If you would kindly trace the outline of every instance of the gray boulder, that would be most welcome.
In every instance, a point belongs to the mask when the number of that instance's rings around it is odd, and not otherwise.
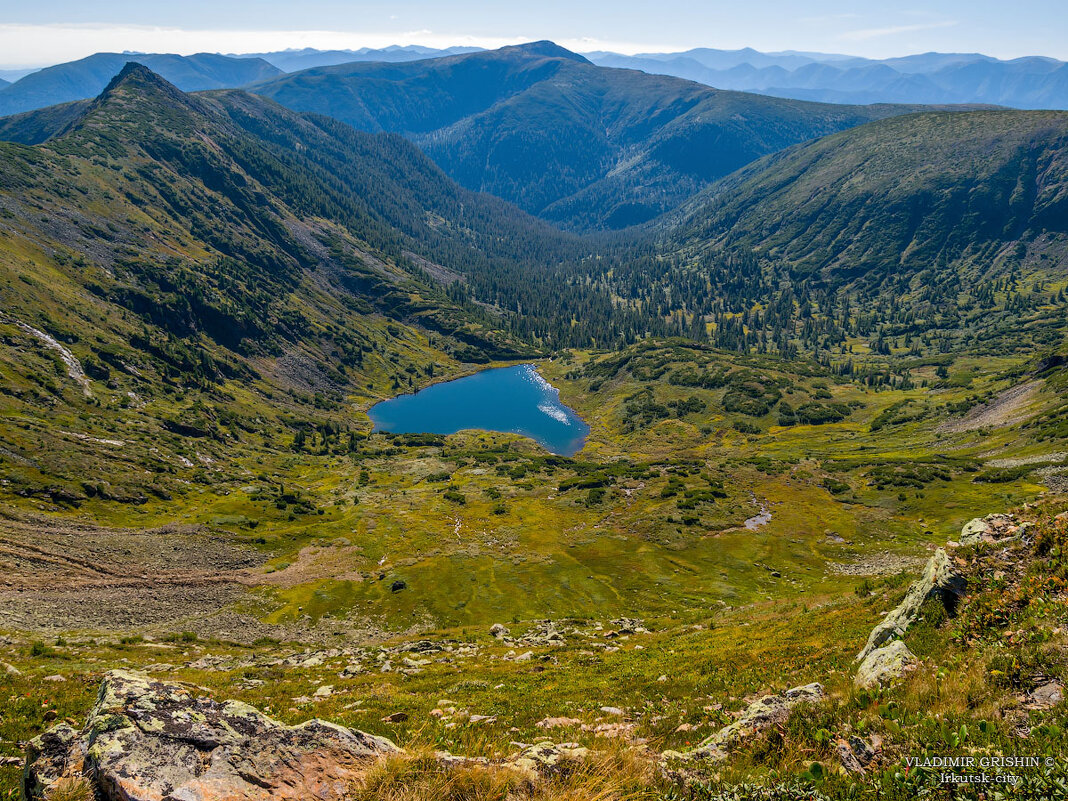
[[[964,546],[977,544],[981,542],[993,542],[1006,537],[1016,532],[1015,518],[1005,514],[992,514],[982,518],[975,518],[968,522],[962,529],[959,544]]]
[[[168,798],[183,801],[262,800],[343,799],[350,783],[362,775],[374,761],[400,750],[389,740],[316,719],[291,728],[238,701],[215,701],[194,685],[156,680],[145,674],[115,670],[106,675],[84,728],[78,732],[64,722],[31,741],[27,748],[24,776],[24,796],[31,801],[44,798],[60,781],[81,776],[89,783],[96,797],[104,801],[157,801]]]
[[[824,697],[823,687],[818,682],[786,690],[779,694],[764,696],[750,704],[735,721],[709,737],[693,750],[685,753],[666,752],[662,755],[666,759],[707,759],[715,761],[725,759],[729,751],[738,744],[774,726],[785,722],[794,708],[802,703],[816,703]]]
[[[939,598],[948,611],[953,611],[959,598],[966,590],[966,581],[953,566],[945,550],[939,548],[928,562],[921,578],[912,584],[900,605],[889,613],[872,631],[865,646],[856,657],[856,661],[862,661],[873,651],[892,639],[902,636],[918,616],[923,603],[930,598]]]
[[[918,665],[918,659],[901,640],[894,640],[870,652],[864,659],[857,671],[854,681],[856,687],[865,689],[879,687],[901,678]]]

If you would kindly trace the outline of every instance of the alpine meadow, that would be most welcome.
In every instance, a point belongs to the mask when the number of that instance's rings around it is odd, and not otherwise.
[[[54,50],[68,24],[86,40],[65,59],[0,62],[0,344],[0,798],[28,801],[889,801],[1068,798],[1068,192],[1068,64],[1053,58],[917,52],[924,36],[965,36],[956,22],[842,34],[851,50],[891,34],[902,50],[893,58],[788,50],[632,47],[483,41],[469,2],[446,3],[472,34],[340,38],[336,0],[311,1],[283,50],[254,3],[164,11],[102,0],[100,10],[21,11],[0,23]],[[169,31],[181,53],[138,52],[157,30]],[[679,42],[720,36],[680,22]],[[217,42],[235,13],[247,18],[226,47]],[[512,19],[503,8],[485,12],[504,31]]]

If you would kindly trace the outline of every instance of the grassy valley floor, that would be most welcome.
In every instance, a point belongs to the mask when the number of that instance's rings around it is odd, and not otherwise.
[[[291,442],[245,436],[222,446],[214,439],[182,443],[188,465],[162,475],[166,495],[131,504],[97,493],[72,504],[19,495],[8,482],[0,536],[3,684],[1,792],[16,798],[19,744],[60,718],[83,719],[101,674],[112,667],[136,668],[206,686],[220,697],[239,697],[290,723],[319,716],[393,738],[414,754],[435,749],[497,759],[515,750],[512,742],[579,741],[599,755],[568,791],[575,797],[706,797],[740,781],[812,782],[833,795],[847,786],[835,775],[834,739],[849,731],[881,733],[888,756],[864,782],[888,781],[903,798],[912,779],[894,784],[901,756],[938,734],[996,749],[1024,748],[1005,714],[1039,673],[1061,669],[1060,590],[1038,614],[1050,633],[1008,639],[1033,664],[1007,685],[987,667],[1006,655],[966,646],[959,621],[930,616],[908,639],[924,666],[887,695],[853,690],[853,658],[880,616],[896,604],[929,555],[973,517],[1020,507],[1046,493],[1041,513],[1059,512],[1049,493],[1063,487],[1066,437],[1057,427],[1062,375],[1017,362],[915,364],[883,385],[840,376],[820,364],[733,355],[667,340],[610,353],[567,353],[538,367],[593,428],[588,445],[575,459],[554,457],[523,438],[472,431],[448,437],[370,434],[365,401],[353,398],[350,433],[320,426]],[[816,681],[826,685],[827,707],[733,756],[701,785],[673,791],[651,756],[697,744],[757,695]],[[109,459],[143,445],[116,445],[101,431],[81,432],[72,422],[64,459]],[[365,790],[367,797],[483,797],[433,791],[434,778],[407,761],[388,770],[415,770],[407,781]],[[1058,712],[1036,743],[1059,742]],[[425,795],[406,795],[398,788],[428,782]],[[495,622],[511,628],[508,641],[490,636]]]

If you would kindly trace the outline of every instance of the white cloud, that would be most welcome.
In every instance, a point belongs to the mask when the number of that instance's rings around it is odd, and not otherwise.
[[[838,38],[845,41],[864,41],[907,33],[951,27],[957,25],[956,21],[945,20],[937,22],[918,24],[891,26],[875,28],[869,28],[843,32]]]

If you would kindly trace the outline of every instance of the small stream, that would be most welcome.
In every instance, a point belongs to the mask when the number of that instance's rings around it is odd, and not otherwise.
[[[769,506],[765,503],[760,503],[760,513],[743,521],[746,529],[753,531],[757,530],[766,525],[772,520],[772,514]],[[752,496],[752,501],[755,505],[757,501],[755,496]]]

